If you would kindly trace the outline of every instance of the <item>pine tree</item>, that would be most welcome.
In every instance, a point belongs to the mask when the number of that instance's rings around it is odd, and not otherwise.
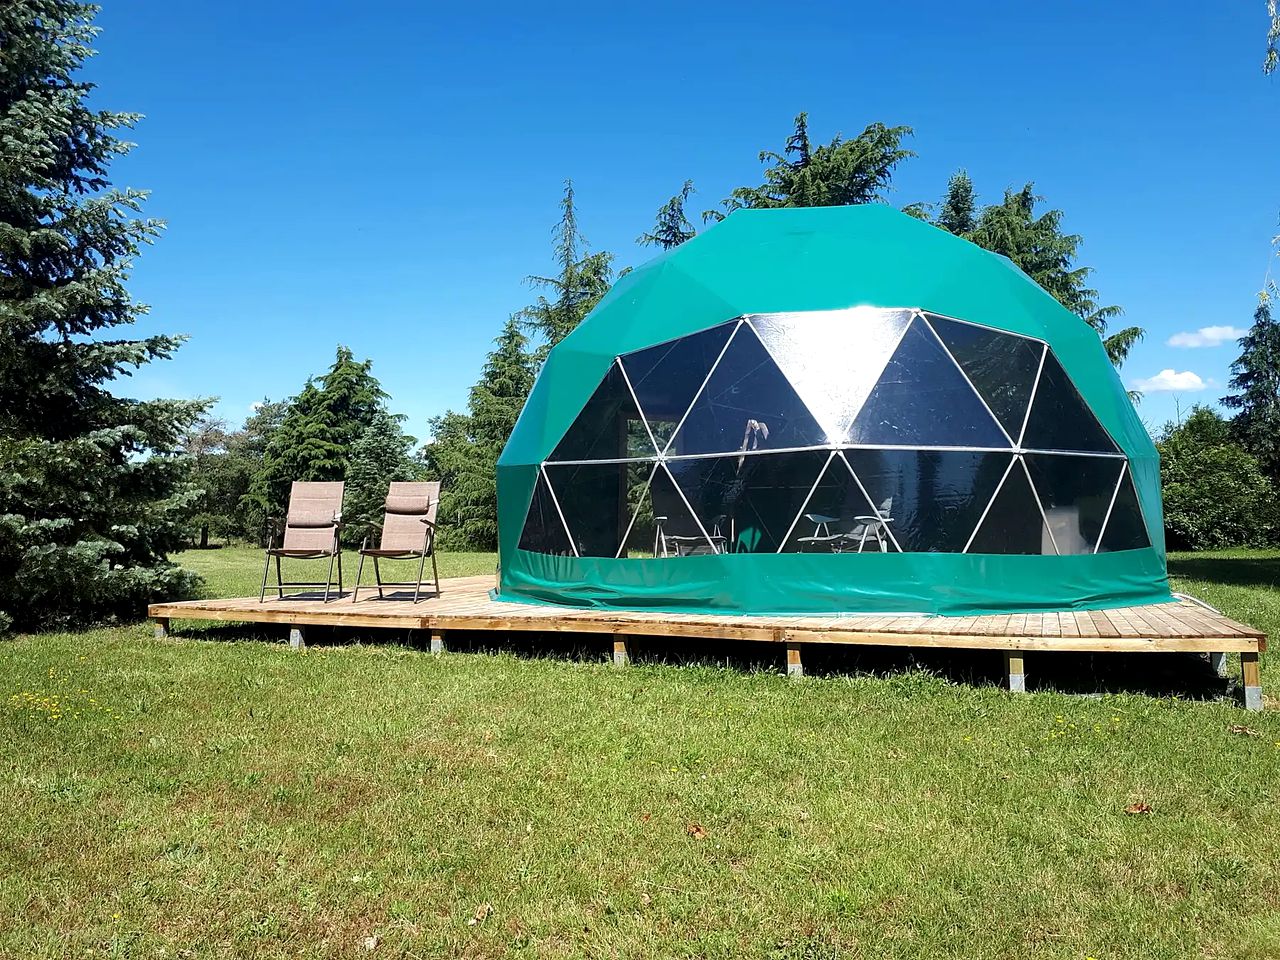
[[[166,554],[181,544],[199,492],[187,482],[187,462],[177,453],[184,433],[206,407],[206,402],[129,400],[111,393],[112,381],[156,359],[169,358],[183,338],[162,335],[133,340],[103,335],[134,322],[148,308],[132,299],[125,287],[134,257],[163,229],[160,221],[140,217],[145,192],[114,187],[108,173],[111,162],[132,148],[121,136],[139,116],[90,108],[92,84],[77,78],[96,36],[93,6],[64,0],[12,0],[0,5],[0,377],[0,629],[11,619],[22,628],[141,615],[147,600],[183,595],[197,588],[199,580],[166,561]]]
[[[467,415],[451,411],[431,421],[433,440],[422,451],[429,473],[442,481],[440,516],[444,522],[441,543],[454,548],[485,550],[496,549],[497,527],[496,464],[533,385],[535,364],[516,316],[507,321],[486,360],[480,381],[470,389]]]
[[[606,252],[586,253],[587,244],[578,227],[572,180],[566,180],[561,204],[562,216],[554,231],[555,243],[555,257],[559,272],[555,277],[530,276],[525,280],[533,286],[551,290],[553,300],[541,295],[536,302],[516,315],[522,325],[544,341],[538,354],[542,357],[574,329],[608,291],[612,280],[613,255]]]
[[[390,481],[417,481],[423,474],[423,466],[410,455],[416,443],[415,438],[404,434],[401,426],[403,418],[379,410],[350,449],[349,463],[346,474],[343,538],[345,542],[358,543],[366,536],[372,536],[384,513],[383,506]]]
[[[1266,11],[1269,22],[1263,66],[1264,75],[1272,73],[1280,64],[1280,3],[1275,0],[1266,0]]]
[[[270,517],[283,515],[292,481],[331,481],[345,479],[352,446],[382,409],[387,396],[371,371],[371,361],[356,362],[349,348],[339,346],[333,367],[316,382],[309,379],[300,393],[289,402],[288,410],[266,445],[261,472],[255,480],[251,497]]]
[[[673,196],[658,210],[653,231],[641,235],[636,242],[641,245],[654,245],[666,250],[676,247],[693,238],[696,234],[693,224],[688,220],[685,210],[685,205],[694,189],[692,180],[685,180],[680,192]]]
[[[837,134],[829,144],[812,145],[807,126],[807,114],[802,112],[795,118],[793,132],[786,142],[783,154],[764,150],[759,156],[760,162],[770,164],[764,171],[764,183],[755,187],[738,187],[721,205],[722,209],[703,212],[704,220],[717,221],[736,209],[862,204],[883,201],[897,165],[915,154],[901,145],[913,133],[910,127],[871,123],[854,139],[846,140]]]
[[[1231,367],[1233,375],[1228,383],[1235,392],[1220,399],[1223,404],[1237,412],[1231,422],[1233,437],[1258,460],[1264,472],[1275,483],[1280,484],[1280,323],[1273,318],[1269,296],[1263,294],[1255,311],[1251,328],[1239,342],[1241,354]]]

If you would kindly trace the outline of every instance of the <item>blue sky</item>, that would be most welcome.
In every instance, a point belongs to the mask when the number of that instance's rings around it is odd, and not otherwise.
[[[901,166],[891,201],[936,200],[953,170],[965,166],[985,199],[1029,179],[1085,238],[1083,257],[1105,302],[1117,303],[1149,333],[1123,370],[1127,384],[1153,380],[1139,413],[1156,426],[1190,404],[1222,395],[1236,344],[1208,344],[1250,324],[1280,212],[1280,78],[1260,75],[1265,3],[1205,4],[1199,2],[820,4],[790,8],[752,2],[638,5],[273,2],[167,3],[103,0],[101,52],[88,68],[105,107],[143,112],[136,151],[114,168],[117,182],[154,191],[147,212],[170,222],[165,236],[139,260],[132,289],[154,309],[139,327],[191,335],[175,359],[143,370],[124,386],[136,396],[219,396],[218,414],[237,424],[256,399],[289,395],[330,363],[338,342],[369,358],[414,435],[425,437],[427,417],[461,404],[502,321],[533,297],[522,278],[550,270],[550,234],[564,177],[575,180],[583,229],[594,248],[614,251],[621,267],[652,255],[634,244],[661,202],[692,177],[699,212],[738,184],[758,182],[758,151],[780,148],[796,112],[808,110],[815,138],[855,134],[871,121],[912,125],[917,158]]]

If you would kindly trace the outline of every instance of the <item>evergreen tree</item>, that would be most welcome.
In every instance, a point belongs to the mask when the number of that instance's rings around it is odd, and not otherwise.
[[[671,198],[658,210],[653,231],[641,235],[636,242],[641,245],[654,245],[666,250],[676,247],[691,239],[696,235],[696,231],[686,215],[685,205],[694,190],[692,180],[686,180],[683,185],[681,191]]]
[[[935,225],[957,236],[967,238],[972,235],[977,226],[976,214],[977,206],[976,197],[972,181],[965,170],[960,170],[951,177],[937,216],[934,221]]]
[[[911,127],[872,123],[853,140],[845,140],[837,134],[829,144],[812,145],[807,126],[807,114],[802,112],[795,119],[794,131],[785,143],[783,154],[764,150],[759,156],[760,162],[769,164],[764,171],[764,183],[755,187],[738,187],[721,205],[722,209],[705,211],[704,220],[719,220],[735,209],[862,204],[884,201],[896,165],[915,155],[901,145],[912,133]]]
[[[379,409],[350,450],[349,464],[346,474],[343,541],[354,544],[358,543],[366,536],[373,536],[384,512],[383,508],[390,481],[417,481],[423,474],[423,466],[410,455],[417,440],[403,433],[401,426],[403,418]]]
[[[521,311],[517,317],[524,327],[539,336],[544,342],[539,352],[540,359],[575,328],[607,292],[611,284],[613,255],[606,252],[587,253],[587,244],[578,227],[572,182],[567,179],[561,204],[562,216],[554,231],[555,243],[555,257],[559,272],[555,277],[530,276],[526,279],[531,285],[549,290],[553,297],[539,296],[537,302]]]
[[[1275,0],[1266,0],[1266,10],[1269,21],[1263,67],[1264,74],[1271,74],[1280,64],[1280,4]]]
[[[266,444],[261,471],[255,480],[250,497],[270,516],[281,516],[286,508],[290,486],[293,481],[331,481],[345,479],[352,446],[383,408],[386,395],[371,371],[371,361],[356,362],[349,348],[339,346],[333,366],[318,381],[308,380],[300,393],[289,402],[288,410]]]
[[[507,321],[486,361],[480,381],[469,392],[467,415],[451,411],[431,421],[433,440],[423,449],[423,458],[431,475],[442,481],[442,544],[456,549],[494,550],[497,542],[496,462],[514,427],[534,382],[535,365],[516,317]]]
[[[78,78],[96,35],[93,6],[68,0],[14,0],[0,5],[0,303],[0,629],[11,620],[25,628],[141,614],[146,601],[191,593],[199,580],[166,561],[166,554],[180,545],[198,494],[186,480],[187,464],[178,452],[182,436],[208,404],[188,401],[137,401],[114,396],[111,381],[176,350],[182,338],[164,335],[132,340],[101,336],[135,321],[147,308],[130,297],[126,284],[134,256],[162,230],[162,222],[139,217],[145,192],[113,187],[108,166],[133,146],[120,137],[139,117],[90,107],[92,84]]]
[[[1109,357],[1116,366],[1123,363],[1131,349],[1144,335],[1144,329],[1131,326],[1108,335],[1108,322],[1124,314],[1121,307],[1098,305],[1098,292],[1087,285],[1092,268],[1076,265],[1081,236],[1062,232],[1062,211],[1053,209],[1037,214],[1035,205],[1044,199],[1035,194],[1033,183],[1028,183],[1018,191],[1007,190],[1001,203],[983,208],[973,229],[965,237],[978,245],[1007,257],[1061,303],[1096,330],[1102,338]]]
[[[1229,383],[1234,392],[1222,398],[1221,403],[1237,412],[1231,423],[1234,438],[1258,460],[1267,476],[1280,486],[1280,323],[1273,318],[1269,296],[1263,294],[1255,311],[1251,328],[1239,342],[1241,354],[1231,367],[1233,375]]]

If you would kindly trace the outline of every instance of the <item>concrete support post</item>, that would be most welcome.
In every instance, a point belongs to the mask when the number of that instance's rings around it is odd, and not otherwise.
[[[165,617],[158,617],[153,619],[154,631],[154,635],[156,639],[161,639],[166,638],[169,634],[169,618]]]
[[[1023,651],[1005,651],[1004,658],[1007,688],[1012,692],[1022,693],[1026,691],[1026,676],[1024,655]]]
[[[1244,652],[1240,654],[1242,670],[1243,701],[1246,710],[1259,711],[1263,708],[1262,688],[1260,683],[1259,654],[1255,652]]]
[[[446,649],[445,640],[445,636],[442,631],[432,630],[430,634],[430,653],[437,655],[444,653]]]
[[[289,644],[292,650],[300,651],[305,649],[305,635],[303,627],[299,626],[291,626],[289,632]]]
[[[786,654],[787,674],[789,678],[798,680],[804,678],[804,669],[800,643],[788,642],[786,646]]]
[[[627,638],[623,637],[617,637],[613,640],[612,663],[615,668],[622,668],[628,666],[630,661]]]

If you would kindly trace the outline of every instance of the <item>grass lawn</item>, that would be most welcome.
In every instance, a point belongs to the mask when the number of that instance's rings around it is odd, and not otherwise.
[[[19,636],[0,643],[0,956],[718,957],[823,960],[842,957],[1255,958],[1280,956],[1280,834],[1271,817],[1280,793],[1280,713],[1247,714],[1224,702],[1121,693],[1008,695],[996,687],[996,656],[953,654],[912,663],[857,659],[797,685],[775,671],[644,662],[617,672],[596,657],[530,656],[527,647],[435,657],[393,642],[344,640],[291,654],[278,632],[176,623],[178,637],[156,641],[145,624],[78,633]],[[1170,560],[1176,587],[1280,635],[1280,551],[1181,555]],[[220,596],[256,593],[262,572],[257,551],[228,549],[184,555]],[[1125,676],[1147,662],[1099,658],[1039,667],[1052,686],[1126,688]],[[1195,657],[1157,657],[1165,674],[1213,687]],[[492,572],[492,555],[444,557],[444,575]],[[1264,659],[1264,685],[1280,686],[1280,674]]]

